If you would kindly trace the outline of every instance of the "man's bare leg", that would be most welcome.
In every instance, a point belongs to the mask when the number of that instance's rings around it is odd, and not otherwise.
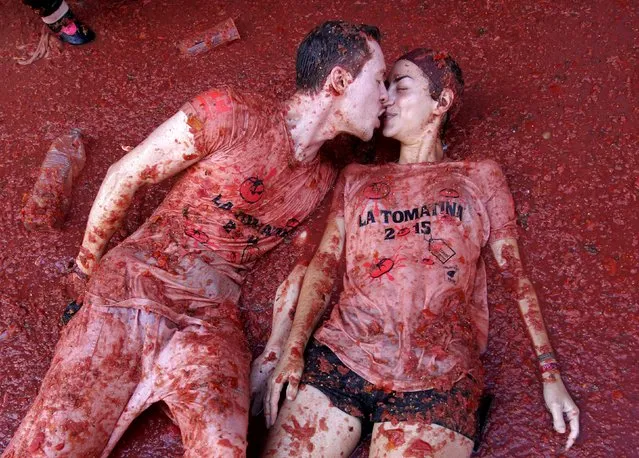
[[[249,370],[251,357],[241,327],[229,320],[219,320],[214,328],[199,326],[189,326],[176,332],[159,354],[149,379],[141,383],[153,386],[155,390],[154,400],[163,400],[168,406],[175,421],[180,428],[185,451],[184,458],[242,458],[246,455],[249,404]]]
[[[348,414],[333,406],[328,397],[312,386],[302,385],[294,401],[285,400],[275,423],[270,431],[263,456],[270,457],[285,457],[296,456],[319,457],[348,457],[358,444],[361,434],[361,423],[359,419]]]
[[[6,458],[13,457],[66,457],[99,456],[138,382],[140,357],[143,338],[140,326],[130,326],[130,322],[135,320],[136,310],[118,310],[113,313],[96,310],[86,305],[72,320],[61,336],[53,360],[40,388],[39,393],[2,456]]]
[[[375,424],[374,426],[369,458],[381,458],[404,457],[424,458],[428,457],[437,458],[469,458],[472,452],[473,443],[470,439],[460,434],[436,424],[425,425],[425,424],[401,422],[395,425],[389,422]]]

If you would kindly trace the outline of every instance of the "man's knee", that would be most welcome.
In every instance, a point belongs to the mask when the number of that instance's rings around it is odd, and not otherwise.
[[[214,457],[245,457],[247,445],[248,413],[237,411],[233,416],[223,415],[217,416],[203,415],[198,419],[193,419],[185,426],[183,421],[179,423],[182,434],[185,450],[185,458]]]
[[[27,417],[23,422],[16,433],[1,458],[43,457],[62,456],[92,456],[100,451],[104,444],[105,440],[100,441],[99,435],[89,434],[86,428],[82,428],[81,423],[68,418],[56,418],[49,412],[36,412],[31,415],[41,414],[34,423]],[[84,430],[86,438],[81,444],[77,444],[80,438],[76,436],[80,429]]]

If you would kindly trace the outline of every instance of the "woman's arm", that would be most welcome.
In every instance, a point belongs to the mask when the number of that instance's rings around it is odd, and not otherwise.
[[[271,333],[269,338],[261,355],[254,360],[251,367],[250,383],[252,403],[252,414],[257,416],[261,411],[266,389],[266,383],[278,363],[283,348],[289,335],[304,277],[308,266],[304,263],[298,263],[283,283],[279,286],[274,300]]]
[[[293,400],[296,396],[304,365],[303,354],[306,346],[318,322],[326,309],[337,273],[337,267],[343,251],[345,235],[344,220],[342,216],[337,216],[333,214],[329,218],[326,229],[317,251],[306,270],[290,334],[276,368],[269,380],[264,407],[267,426],[273,425],[277,417],[279,400],[283,386],[288,382],[287,398]]]
[[[555,430],[563,434],[566,430],[563,414],[565,413],[570,423],[570,432],[566,446],[566,450],[572,446],[579,434],[579,410],[564,386],[561,378],[558,364],[552,349],[534,288],[524,271],[519,252],[517,241],[513,238],[504,238],[491,241],[490,245],[495,258],[504,276],[512,282],[512,287],[515,292],[518,305],[538,359],[546,405],[552,415]]]

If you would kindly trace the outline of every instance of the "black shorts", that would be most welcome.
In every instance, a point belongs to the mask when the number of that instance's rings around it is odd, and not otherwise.
[[[477,427],[476,412],[478,407],[482,389],[481,383],[468,376],[455,383],[450,391],[440,391],[433,389],[423,391],[407,392],[384,391],[364,379],[344,365],[330,349],[313,339],[307,347],[305,354],[305,366],[301,382],[314,387],[326,395],[334,406],[350,415],[371,423],[403,421],[415,421],[426,424],[436,424],[454,431],[474,440],[476,435]]]

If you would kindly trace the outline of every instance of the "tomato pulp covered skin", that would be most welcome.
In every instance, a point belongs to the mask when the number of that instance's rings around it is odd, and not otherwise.
[[[505,7],[499,2],[434,1],[402,0],[400,9],[390,1],[373,9],[359,2],[337,0],[329,7],[334,15],[380,26],[387,67],[404,52],[420,45],[446,50],[460,62],[467,85],[461,110],[446,133],[447,155],[455,159],[491,158],[501,163],[517,204],[521,248],[529,276],[535,284],[566,383],[582,411],[582,437],[569,454],[581,456],[631,456],[638,446],[631,399],[639,382],[637,368],[626,363],[636,323],[632,304],[637,303],[637,239],[639,215],[631,210],[639,190],[639,165],[635,146],[639,125],[632,121],[638,101],[633,79],[628,79],[634,64],[633,36],[639,24],[633,2],[618,0],[612,13],[606,2],[575,4],[513,0]],[[92,1],[73,10],[98,33],[98,40],[86,48],[66,49],[30,66],[0,65],[0,99],[8,109],[0,115],[0,134],[6,147],[2,154],[0,172],[1,235],[0,360],[13,362],[0,367],[0,403],[5,414],[0,422],[0,451],[4,448],[34,398],[59,336],[58,318],[68,300],[60,284],[65,257],[76,256],[91,205],[106,169],[124,154],[119,146],[136,145],[191,97],[212,86],[226,84],[284,99],[295,87],[294,49],[309,29],[326,19],[326,3],[274,0],[267,15],[259,2],[173,2],[155,3],[129,2],[107,9]],[[489,349],[484,358],[488,389],[497,396],[480,456],[558,455],[565,438],[553,432],[540,393],[535,363],[517,308],[488,255],[487,260],[491,321]],[[74,124],[86,133],[87,164],[78,179],[64,232],[35,236],[25,233],[16,218],[43,156],[52,140]],[[241,308],[249,338],[258,355],[269,334],[272,298],[299,256],[309,252],[290,244],[284,244],[260,261],[244,286]],[[112,456],[181,456],[180,433],[160,409],[154,407],[133,424]],[[242,39],[197,58],[184,59],[166,50],[174,36],[180,39],[220,21],[207,24],[192,21],[192,17],[241,17],[237,24]],[[0,48],[5,55],[16,55],[15,42],[36,45],[40,19],[20,2],[11,2],[2,9],[5,20]],[[113,243],[134,231],[151,213],[167,191],[169,183],[140,191]],[[405,10],[438,14],[437,34],[420,20],[406,17]],[[375,149],[380,157],[396,160],[396,144],[380,139]],[[100,28],[139,47],[139,53],[100,38]],[[320,212],[310,221],[310,240],[317,240],[326,223]],[[283,27],[280,17],[305,18],[297,27]],[[337,155],[350,151],[350,140],[338,142]],[[90,67],[92,78],[77,79]],[[580,40],[564,39],[580,30]],[[426,266],[438,259],[424,256]],[[252,442],[264,431],[250,434]]]

